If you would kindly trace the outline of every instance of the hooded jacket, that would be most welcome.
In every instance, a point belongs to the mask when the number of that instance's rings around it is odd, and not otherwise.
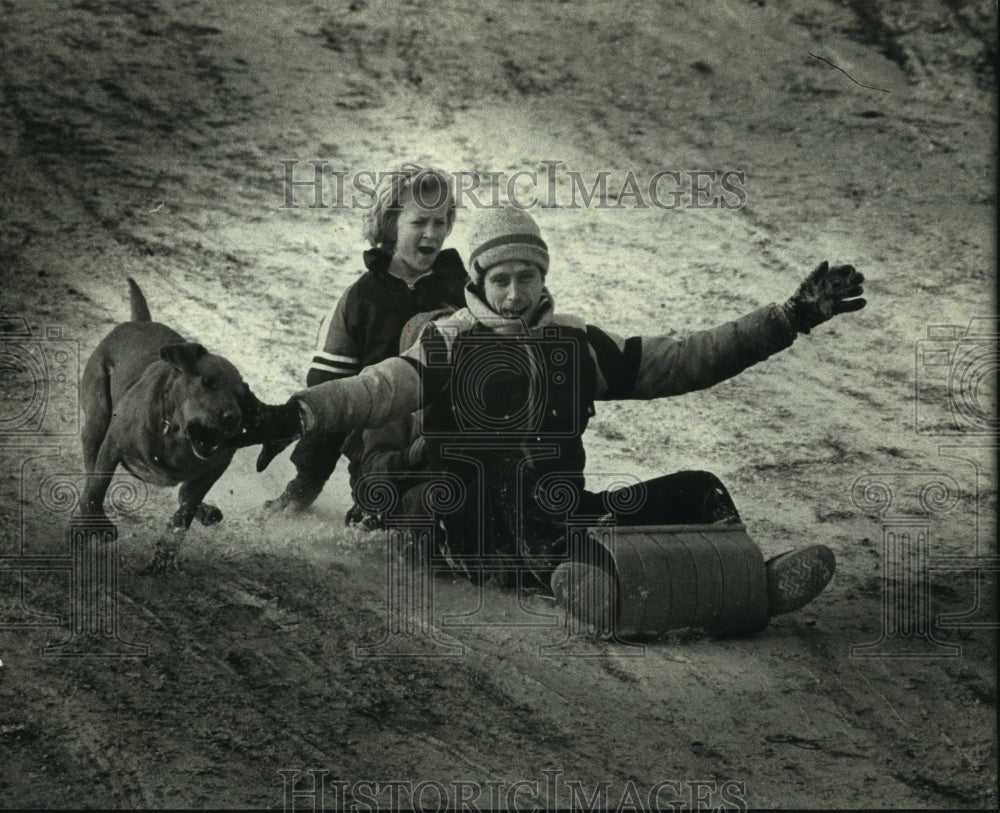
[[[557,315],[547,290],[529,320],[501,318],[489,308],[471,284],[465,287],[466,307],[445,318],[428,324],[408,352],[369,367],[354,377],[324,383],[297,393],[306,432],[332,432],[379,426],[423,409],[423,432],[446,457],[461,446],[490,447],[509,456],[514,451],[541,459],[543,468],[582,475],[585,464],[582,436],[599,400],[662,398],[706,388],[729,378],[793,344],[796,333],[779,305],[771,304],[715,328],[694,332],[679,340],[665,335],[623,338],[572,316]]]

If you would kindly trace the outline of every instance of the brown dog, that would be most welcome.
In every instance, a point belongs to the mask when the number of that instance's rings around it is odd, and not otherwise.
[[[152,565],[156,571],[176,568],[180,540],[194,518],[207,526],[222,520],[221,510],[201,501],[229,464],[236,450],[233,443],[259,404],[233,364],[196,343],[189,342],[164,324],[153,322],[145,299],[136,282],[129,278],[132,321],[116,326],[100,343],[88,361],[80,384],[85,421],[82,433],[83,456],[88,476],[83,502],[85,514],[102,518],[104,500],[117,465],[150,484],[169,487],[180,483],[178,507],[164,536],[158,541]]]

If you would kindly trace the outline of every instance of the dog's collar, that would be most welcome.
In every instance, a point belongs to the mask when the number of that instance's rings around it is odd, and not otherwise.
[[[161,433],[164,437],[169,434],[180,430],[180,426],[169,421],[167,417],[168,408],[167,401],[167,397],[172,391],[175,382],[171,381],[161,404],[161,416],[162,422]]]

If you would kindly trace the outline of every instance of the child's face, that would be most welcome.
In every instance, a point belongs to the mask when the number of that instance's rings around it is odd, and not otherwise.
[[[509,318],[528,318],[541,299],[544,285],[544,280],[540,270],[534,263],[519,260],[503,261],[491,267],[485,273],[483,282],[484,298],[489,307],[500,315]]]
[[[397,230],[394,258],[403,262],[414,272],[421,273],[428,271],[434,263],[451,228],[448,218],[449,205],[446,201],[434,209],[420,203],[411,195],[406,195],[397,223]]]

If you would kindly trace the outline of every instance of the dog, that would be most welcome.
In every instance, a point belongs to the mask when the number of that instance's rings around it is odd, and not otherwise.
[[[82,434],[83,457],[88,476],[82,502],[84,515],[107,520],[102,505],[118,464],[150,485],[170,487],[180,484],[178,508],[157,545],[150,571],[176,570],[181,539],[196,517],[205,526],[222,521],[222,511],[202,500],[229,465],[236,451],[236,440],[253,421],[260,404],[235,366],[223,357],[208,352],[201,344],[189,342],[167,325],[153,321],[144,295],[133,279],[129,278],[131,321],[117,325],[98,345],[86,363],[81,383],[81,400],[85,418]]]

